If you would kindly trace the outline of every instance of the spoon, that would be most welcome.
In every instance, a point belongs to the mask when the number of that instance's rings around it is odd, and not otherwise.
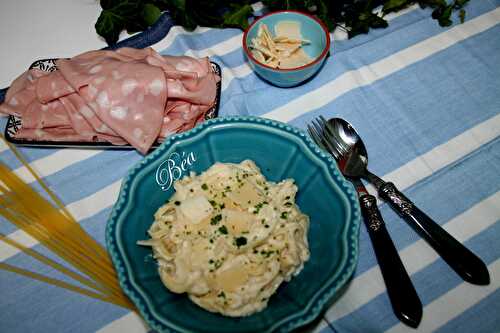
[[[366,190],[360,178],[348,178],[354,185],[358,194],[358,198],[366,229],[372,243],[373,249],[381,271],[389,298],[395,315],[402,322],[410,327],[417,328],[422,318],[422,305],[418,295],[404,266],[385,225],[383,218],[378,209],[377,200],[375,196],[369,194]],[[328,148],[324,138],[324,127],[314,123],[308,126],[308,132],[312,139],[322,148],[338,160],[339,154],[336,150]]]
[[[418,234],[428,242],[445,261],[462,279],[470,283],[480,285],[486,285],[490,283],[490,277],[486,266],[481,259],[459,242],[400,192],[392,182],[386,182],[367,169],[368,161],[367,151],[360,137],[352,125],[340,118],[333,118],[327,121],[322,117],[316,122],[324,128],[325,142],[329,149],[337,151],[337,158],[340,169],[346,176],[355,178],[359,177],[367,180],[375,186],[380,197],[389,203],[392,209],[396,211]]]

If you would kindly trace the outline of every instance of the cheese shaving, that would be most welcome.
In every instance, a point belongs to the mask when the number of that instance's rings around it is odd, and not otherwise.
[[[303,66],[313,61],[303,50],[303,45],[311,44],[309,40],[303,39],[300,33],[300,24],[292,21],[284,21],[278,23],[275,28],[276,36],[273,36],[266,24],[262,23],[258,26],[257,36],[251,40],[250,47],[253,57],[258,61],[270,67],[282,69],[288,69]]]

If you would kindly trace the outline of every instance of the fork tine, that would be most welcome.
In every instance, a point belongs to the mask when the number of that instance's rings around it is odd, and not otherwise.
[[[325,137],[325,133],[323,130],[323,137],[322,135],[323,140],[328,148],[328,150],[330,153],[335,159],[339,159],[340,156],[342,156],[335,146],[332,144],[331,140],[327,137]]]
[[[314,118],[316,119],[313,119],[313,125],[315,128],[320,137],[321,137],[322,141],[328,141],[326,137],[325,136],[325,124],[323,121],[323,119],[318,118]]]
[[[313,119],[312,124],[308,125],[308,130],[314,141],[323,149],[332,155],[337,159],[339,155],[338,152],[325,135],[323,128],[323,124],[321,119]]]
[[[325,147],[323,143],[319,133],[317,132],[316,128],[311,125],[307,125],[307,129],[310,136],[317,145],[321,148],[326,151],[328,151],[327,147]]]
[[[331,124],[322,116],[321,115],[318,119],[317,117],[317,123],[321,125],[322,129],[322,131],[326,133],[331,138],[335,136],[335,132]]]
[[[324,128],[328,123],[328,121],[321,115],[317,118],[321,123]]]
[[[323,130],[325,126],[326,122],[324,118],[322,117],[324,116],[320,116],[318,117],[313,120],[317,126],[318,126]]]
[[[315,129],[317,134],[321,137],[323,137],[323,127],[321,123],[319,123],[317,119],[313,119],[312,126],[313,124],[314,129]]]
[[[342,156],[344,152],[343,147],[340,147],[332,132],[328,130],[329,126],[330,126],[323,116],[321,116],[315,120],[315,125],[321,129],[317,130],[321,132],[321,136],[323,140],[328,147],[331,154],[337,159]]]
[[[314,126],[308,125],[308,130],[313,139],[318,146],[319,146],[324,150],[328,152],[330,152],[330,150],[325,144],[325,142],[321,133],[316,126]]]
[[[350,151],[350,146],[347,145],[343,140],[339,138],[337,130],[327,121],[323,118],[325,131],[324,129],[324,135],[327,139],[329,142],[333,142],[335,144],[336,150],[340,156],[342,156],[346,154]]]

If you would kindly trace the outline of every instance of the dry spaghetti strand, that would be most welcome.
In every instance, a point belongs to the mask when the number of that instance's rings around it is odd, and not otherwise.
[[[85,238],[90,238],[91,242],[89,243],[94,244],[93,240],[81,227],[74,219],[71,214],[60,200],[49,188],[45,183],[38,175],[15,147],[15,146],[5,140],[5,139],[1,134],[0,137],[15,155],[18,159],[23,165],[31,174],[49,196],[56,204],[59,209],[62,210],[63,214],[67,216],[70,221],[74,222],[74,228],[78,228],[83,233]],[[97,246],[92,248],[101,259],[109,261],[109,258],[106,252],[101,246]]]
[[[126,303],[121,300],[114,299],[104,295],[94,292],[90,290],[73,285],[69,283],[52,278],[30,271],[14,266],[4,263],[0,263],[0,269],[18,274],[36,280],[52,285],[75,292],[92,298],[100,300],[133,310],[134,309],[129,302]]]
[[[36,239],[43,245],[77,269],[82,275],[1,234],[0,239],[10,245],[15,247],[39,261],[72,278],[92,290],[83,288],[29,271],[2,263],[0,268],[9,271],[102,300],[128,308],[133,309],[133,305],[122,292],[111,261],[105,249],[88,234],[72,216],[64,205],[36,173],[16,149],[0,135],[2,139],[45,191],[56,206],[43,197],[2,163],[0,163],[0,214],[24,231]]]
[[[89,265],[99,268],[95,274],[93,270],[88,271],[93,277],[97,274],[99,279],[107,281],[111,287],[116,278],[110,262],[108,263],[92,256],[87,244],[82,244],[80,241],[82,237],[80,230],[72,230],[65,224],[72,223],[72,221],[67,221],[65,216],[49,204],[30,187],[20,181],[15,174],[11,172],[0,163],[0,171],[1,179],[6,185],[18,189],[14,192],[8,190],[0,185],[0,190],[4,194],[0,199],[2,206],[2,214],[8,219],[54,252],[59,253],[61,257],[68,261],[73,262],[80,268]],[[67,260],[71,256],[76,256],[76,260]],[[100,245],[92,239],[96,247]],[[63,246],[62,250],[54,249]],[[121,290],[116,285],[116,290]],[[31,222],[36,220],[36,224]]]
[[[64,259],[68,261],[93,278],[116,291],[120,292],[111,263],[107,264],[98,258],[92,256],[87,244],[80,243],[83,237],[81,229],[72,230],[73,221],[68,221],[66,216],[52,206],[35,191],[24,183],[12,172],[0,163],[0,180],[10,188],[17,191],[8,190],[0,185],[0,190],[4,191],[0,202],[2,206],[0,212],[8,219]],[[93,246],[100,246],[92,238]],[[58,251],[55,247],[62,245],[63,249]],[[71,256],[76,259],[71,260]]]
[[[0,239],[11,246],[16,248],[30,256],[35,259],[47,265],[76,280],[82,284],[94,289],[98,289],[101,287],[93,281],[89,279],[84,277],[77,273],[67,268],[61,264],[39,253],[32,249],[27,247],[20,243],[8,237],[2,233],[0,233]]]
[[[0,239],[11,246],[16,248],[30,256],[35,259],[47,265],[71,278],[88,287],[94,289],[99,292],[103,294],[107,294],[109,293],[106,288],[95,282],[95,281],[81,275],[57,262],[14,240],[1,233],[0,234]],[[115,304],[120,301],[116,294],[106,298],[113,300]]]
[[[4,193],[0,198],[0,213],[17,226],[38,240],[45,246],[105,288],[111,297],[125,298],[122,294],[111,266],[106,267],[98,259],[89,255],[88,249],[77,246],[81,237],[80,232],[73,232],[63,223],[69,223],[66,216],[62,214],[28,186],[20,181],[17,176],[0,163],[0,179],[9,189],[0,185],[0,190]],[[14,192],[13,188],[19,190]]]

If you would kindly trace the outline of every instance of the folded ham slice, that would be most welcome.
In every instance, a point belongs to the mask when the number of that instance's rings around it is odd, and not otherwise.
[[[13,82],[6,95],[5,102],[0,105],[0,113],[22,117],[22,127],[14,137],[31,140],[58,141],[106,141],[119,146],[128,143],[145,155],[155,141],[163,141],[167,136],[191,128],[204,119],[204,115],[215,103],[217,82],[221,79],[212,71],[208,58],[199,59],[183,56],[162,56],[150,48],[144,49],[123,48],[116,51],[90,51],[69,59],[61,59],[56,62],[57,70],[51,73],[33,69],[24,73]]]

